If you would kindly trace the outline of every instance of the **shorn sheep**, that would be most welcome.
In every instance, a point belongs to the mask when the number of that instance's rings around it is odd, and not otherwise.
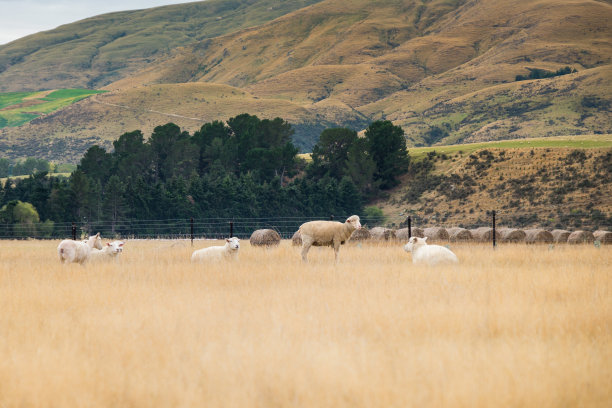
[[[89,257],[90,261],[99,261],[116,260],[119,254],[121,254],[123,250],[124,242],[117,240],[112,242],[107,243],[101,250],[96,248],[92,248]]]
[[[352,215],[343,223],[332,221],[312,221],[302,224],[299,229],[302,240],[302,247],[301,254],[303,262],[307,262],[307,255],[311,246],[332,246],[335,254],[335,259],[337,262],[340,245],[345,243],[354,231],[361,228],[360,220],[357,215]]]
[[[239,238],[234,237],[226,239],[226,244],[222,246],[213,246],[197,250],[192,253],[191,260],[193,262],[213,261],[228,260],[234,260],[237,256],[240,247]]]
[[[425,263],[432,266],[442,263],[458,263],[458,258],[452,251],[445,247],[437,245],[427,245],[427,238],[411,237],[408,243],[404,247],[404,251],[412,253],[412,259],[413,263]]]
[[[80,242],[72,240],[64,240],[60,242],[57,249],[60,262],[65,263],[77,263],[82,264],[87,261],[93,248],[100,250],[103,248],[102,241],[98,232],[96,235],[92,236],[85,242]]]

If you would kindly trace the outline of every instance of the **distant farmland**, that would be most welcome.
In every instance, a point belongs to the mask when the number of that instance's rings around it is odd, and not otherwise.
[[[0,93],[0,128],[9,127],[17,127],[29,122],[37,117],[57,111],[83,99],[95,94],[101,93],[106,91],[91,90],[85,89],[61,89],[47,91],[25,92]]]

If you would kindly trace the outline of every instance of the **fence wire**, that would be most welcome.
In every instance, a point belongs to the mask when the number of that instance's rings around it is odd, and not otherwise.
[[[33,223],[0,224],[0,239],[59,239],[76,237],[78,239],[100,232],[103,237],[151,239],[157,238],[184,239],[194,238],[221,239],[231,235],[247,240],[256,229],[272,229],[278,232],[283,239],[290,239],[302,223],[313,220],[328,220],[332,219],[343,222],[350,215],[328,216],[315,217],[236,218],[229,217],[221,218],[146,220],[103,220],[55,223],[51,222]],[[498,228],[540,228],[549,230],[558,229],[595,231],[596,230],[612,230],[612,214],[599,214],[598,218],[584,213],[578,213],[563,215],[524,213],[503,211],[496,211],[496,224]],[[394,214],[382,217],[361,217],[362,224],[369,228],[380,226],[396,229],[408,227],[408,218],[412,228],[442,227],[447,228],[455,227],[472,228],[492,226],[492,211],[484,211],[479,214],[471,214],[471,218],[461,219],[448,219],[442,216],[415,212]]]

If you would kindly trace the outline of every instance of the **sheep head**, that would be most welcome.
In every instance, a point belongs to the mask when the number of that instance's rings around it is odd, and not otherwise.
[[[422,246],[427,245],[427,237],[422,238],[416,237],[411,237],[408,242],[404,247],[405,252],[412,252],[418,248]]]
[[[107,245],[111,254],[118,254],[122,252],[124,243],[123,241],[115,241],[107,243]]]
[[[356,230],[361,228],[360,220],[359,216],[355,215],[350,216],[344,223],[350,225],[353,230]]]
[[[226,239],[226,244],[230,249],[235,251],[239,249],[240,247],[239,239],[235,237],[230,238]]]

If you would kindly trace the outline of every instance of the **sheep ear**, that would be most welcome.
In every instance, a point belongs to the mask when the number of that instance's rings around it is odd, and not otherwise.
[[[107,246],[111,246],[111,245],[110,241],[108,244],[107,242]]]
[[[226,242],[229,242],[227,243],[231,242],[231,240],[229,237],[227,240],[226,238]]]
[[[124,244],[124,242],[121,242],[119,245],[121,248]]]
[[[100,235],[99,231],[96,235],[96,237],[99,237]]]
[[[426,241],[427,241],[427,237],[424,237],[423,240]]]

